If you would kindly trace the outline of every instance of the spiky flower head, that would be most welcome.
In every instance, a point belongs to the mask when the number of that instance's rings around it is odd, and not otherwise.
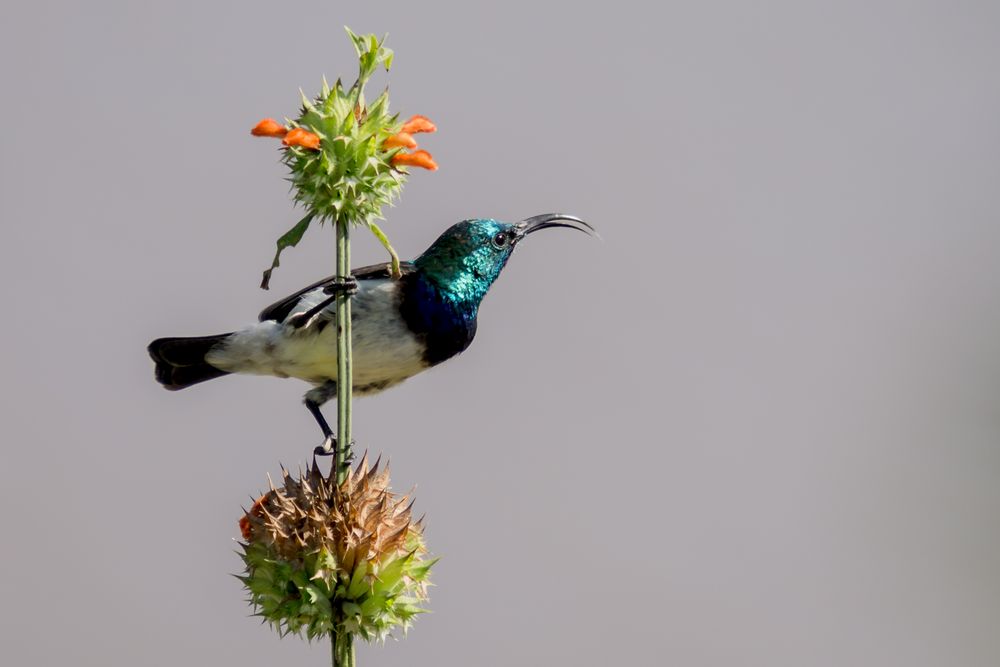
[[[417,166],[436,171],[437,165],[427,151],[407,151],[416,147],[413,133],[436,131],[435,125],[422,116],[415,116],[404,124],[389,109],[388,89],[367,105],[364,94],[365,85],[380,65],[389,71],[394,53],[373,35],[358,35],[347,29],[359,59],[359,79],[346,90],[339,79],[332,87],[324,80],[320,94],[312,99],[302,93],[302,106],[297,117],[282,124],[270,118],[262,120],[252,131],[255,136],[282,138],[282,160],[289,169],[294,199],[306,209],[306,215],[277,241],[277,251],[271,267],[265,272],[261,287],[267,288],[272,270],[279,265],[279,257],[283,249],[297,244],[313,220],[367,226],[390,253],[393,273],[399,276],[399,260],[387,238],[374,221],[380,218],[383,205],[390,204],[399,194],[407,175],[406,166]]]
[[[296,477],[283,470],[283,484],[260,497],[240,521],[242,556],[246,568],[243,580],[255,612],[282,634],[303,634],[310,640],[317,637],[358,635],[368,641],[384,640],[394,627],[405,631],[426,602],[429,572],[436,559],[427,559],[421,521],[413,522],[409,495],[398,496],[390,490],[388,469],[380,469],[378,461],[370,467],[366,456],[338,487],[334,471],[324,476],[315,463]]]

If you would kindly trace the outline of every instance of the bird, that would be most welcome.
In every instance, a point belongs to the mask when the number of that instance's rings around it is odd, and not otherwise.
[[[535,231],[557,227],[575,229],[597,237],[594,227],[574,215],[550,213],[530,217],[514,224],[489,218],[467,219],[451,226],[424,252],[411,262],[400,262],[400,277],[393,276],[387,263],[354,269],[346,280],[330,275],[263,309],[255,323],[229,333],[208,336],[159,338],[149,343],[148,352],[155,363],[155,379],[168,390],[178,390],[233,373],[299,378],[313,385],[304,395],[304,403],[321,429],[324,439],[316,453],[331,453],[337,445],[335,436],[319,408],[337,394],[337,335],[335,302],[338,294],[347,293],[351,298],[353,389],[354,396],[374,395],[466,351],[476,335],[479,306],[520,242]]]

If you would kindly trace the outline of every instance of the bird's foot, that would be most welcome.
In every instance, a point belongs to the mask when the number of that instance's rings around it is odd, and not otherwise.
[[[314,448],[314,456],[332,456],[338,453],[337,448],[337,439],[332,435],[326,437],[322,444]],[[354,449],[355,442],[352,440],[351,445],[344,458],[344,464],[349,465],[355,460]]]
[[[352,275],[344,277],[338,277],[330,284],[324,287],[323,292],[328,295],[333,295],[341,293],[351,296],[358,292],[358,284],[356,278]]]
[[[319,456],[333,456],[336,452],[337,443],[336,438],[332,435],[330,435],[325,438],[323,443],[314,448],[314,455]]]
[[[345,294],[350,297],[358,292],[358,284],[355,276],[348,276],[343,278],[339,277],[335,278],[333,283],[324,287],[323,291],[328,297],[308,310],[290,315],[285,324],[297,330],[310,326],[319,315],[334,302],[339,294]]]

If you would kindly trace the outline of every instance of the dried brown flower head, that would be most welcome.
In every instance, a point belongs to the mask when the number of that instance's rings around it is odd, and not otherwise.
[[[412,522],[412,502],[408,495],[398,496],[390,490],[388,469],[380,469],[378,461],[370,467],[366,456],[339,487],[334,474],[324,475],[315,463],[297,477],[283,471],[283,484],[260,497],[240,521],[246,575],[241,577],[250,593],[250,603],[282,633],[305,633],[310,638],[329,634],[331,630],[358,634],[367,640],[384,639],[395,625],[405,630],[427,597],[428,573],[435,560],[426,560],[421,521]]]

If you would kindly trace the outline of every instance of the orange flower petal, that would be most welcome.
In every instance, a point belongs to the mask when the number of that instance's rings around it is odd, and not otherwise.
[[[239,526],[241,534],[244,540],[247,541],[249,540],[251,535],[250,530],[250,521],[248,516],[245,515],[239,519]]]
[[[417,143],[410,133],[401,132],[387,138],[383,143],[383,148],[388,149],[395,148],[400,146],[412,149],[417,148]]]
[[[297,146],[310,149],[319,149],[320,143],[320,139],[318,135],[302,128],[292,128],[284,138],[282,143],[287,146]]]
[[[431,133],[437,130],[436,125],[426,117],[421,115],[415,115],[405,122],[401,128],[401,132],[412,134],[424,132]]]
[[[252,507],[251,510],[240,519],[239,524],[240,530],[244,540],[249,541],[251,535],[250,530],[250,521],[249,516],[252,514],[262,517],[263,513],[262,507],[267,495],[262,495],[257,500]]]
[[[268,118],[261,120],[250,132],[254,136],[281,138],[285,137],[288,131],[285,127],[273,119]]]
[[[399,152],[391,160],[392,166],[411,166],[420,167],[432,171],[436,171],[438,167],[431,154],[424,150],[419,150],[411,153]]]

